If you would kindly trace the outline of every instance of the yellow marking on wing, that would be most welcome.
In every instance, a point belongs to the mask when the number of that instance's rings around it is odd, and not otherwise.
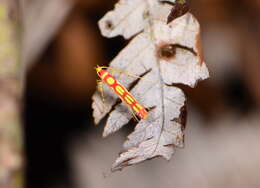
[[[128,104],[133,104],[134,100],[135,101],[131,96],[127,94],[124,98]]]
[[[120,85],[117,85],[115,88],[117,92],[121,95],[123,95],[125,91]]]
[[[140,112],[138,108],[135,106],[132,107],[135,112],[138,113]]]
[[[138,109],[142,110],[144,108],[139,104],[137,103],[136,105]]]
[[[113,85],[115,83],[115,79],[111,77],[110,77],[106,80],[109,85]]]

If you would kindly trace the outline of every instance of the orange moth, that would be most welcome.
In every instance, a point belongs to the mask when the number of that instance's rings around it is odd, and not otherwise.
[[[136,115],[141,119],[146,119],[148,115],[148,113],[146,109],[135,99],[127,89],[123,86],[107,71],[105,67],[101,67],[97,66],[96,70],[99,77],[101,78],[102,82],[106,83],[118,96],[123,102],[127,104],[130,109],[133,110]]]

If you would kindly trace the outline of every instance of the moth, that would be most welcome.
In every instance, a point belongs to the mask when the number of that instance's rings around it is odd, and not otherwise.
[[[95,69],[102,82],[106,83],[114,92],[130,109],[130,110],[134,112],[134,118],[136,114],[140,119],[146,119],[148,116],[148,112],[134,97],[125,87],[121,84],[108,72],[107,67],[103,67],[97,66]],[[104,99],[103,92],[104,91],[100,90],[102,95],[103,100]]]

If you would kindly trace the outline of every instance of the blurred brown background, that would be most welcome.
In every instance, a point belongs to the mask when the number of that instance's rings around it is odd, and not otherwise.
[[[159,158],[104,178],[103,173],[108,171],[121,148],[124,138],[130,130],[126,129],[107,139],[101,139],[102,124],[94,128],[91,113],[91,98],[96,86],[96,74],[93,68],[97,65],[107,64],[127,44],[122,38],[106,39],[102,37],[97,26],[97,21],[109,10],[113,8],[115,0],[74,0],[70,10],[54,36],[41,51],[33,61],[32,68],[28,71],[25,109],[27,169],[27,188],[51,188],[76,188],[144,187],[213,188],[241,188],[248,187],[256,188],[260,187],[260,149],[259,145],[260,135],[260,119],[259,115],[260,95],[260,76],[258,72],[260,68],[260,37],[259,33],[260,25],[260,2],[256,0],[190,0],[191,9],[202,25],[202,36],[205,58],[211,74],[211,78],[200,83],[196,89],[184,88],[188,98],[188,121],[186,133],[186,146],[184,150],[179,150],[169,163]],[[47,34],[50,28],[46,27],[42,35]],[[55,21],[55,16],[47,22]],[[33,48],[28,54],[33,53]],[[33,4],[33,0],[27,1]]]

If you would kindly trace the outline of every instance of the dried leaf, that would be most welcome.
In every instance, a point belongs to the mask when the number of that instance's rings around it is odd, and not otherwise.
[[[184,141],[184,134],[185,114],[183,110],[185,106],[185,96],[181,89],[174,87],[174,84],[183,84],[194,87],[198,81],[206,79],[209,75],[205,64],[202,59],[200,44],[200,28],[196,19],[189,13],[174,19],[167,25],[168,17],[171,13],[173,0],[170,4],[155,0],[120,0],[115,9],[103,17],[99,23],[103,35],[107,37],[112,37],[117,35],[121,35],[127,38],[139,33],[119,54],[111,63],[110,67],[122,70],[129,73],[142,77],[142,79],[136,79],[122,73],[115,73],[114,76],[127,88],[131,88],[131,92],[140,103],[150,110],[148,118],[138,122],[133,133],[129,135],[127,140],[124,145],[126,151],[122,153],[113,165],[112,170],[119,170],[126,166],[132,165],[158,156],[162,156],[169,160],[174,152],[174,147],[183,147]],[[106,98],[104,104],[99,93],[95,93],[93,97],[93,104],[95,123],[99,123],[102,118],[109,114],[103,134],[103,136],[107,136],[115,132],[130,121],[132,114],[124,103],[117,103],[118,99],[109,87],[105,85],[104,90]]]

